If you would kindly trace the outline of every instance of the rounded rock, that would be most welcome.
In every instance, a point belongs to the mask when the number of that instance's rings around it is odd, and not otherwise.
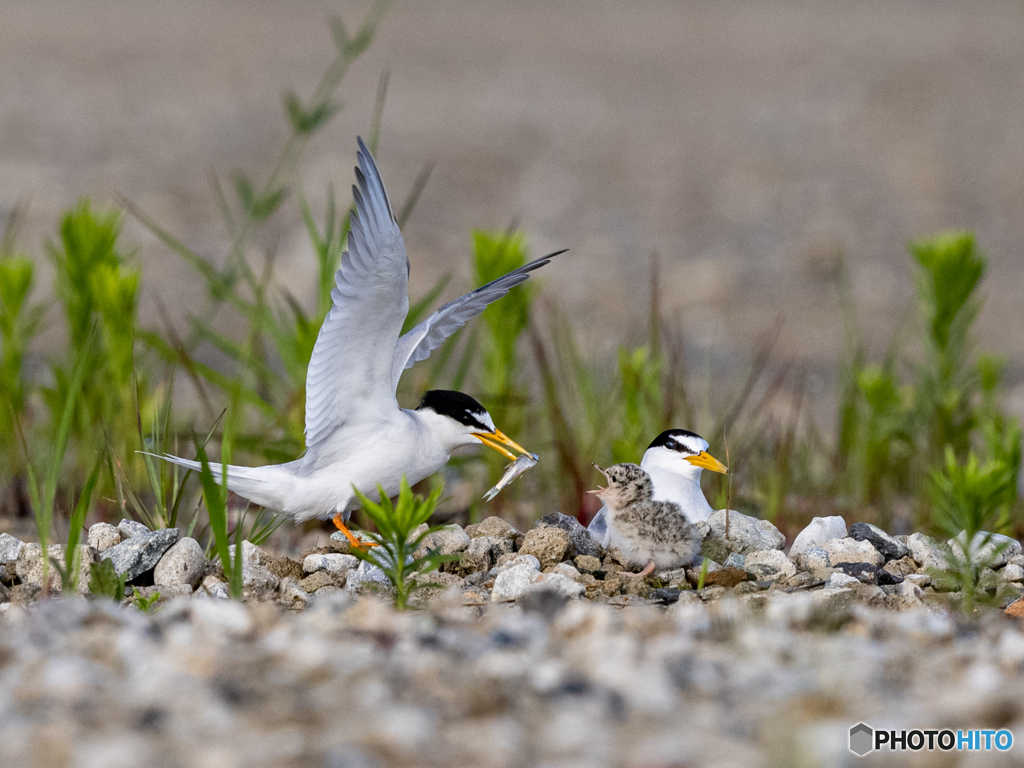
[[[830,564],[834,567],[841,563],[869,563],[876,566],[881,566],[884,562],[884,558],[869,541],[859,541],[848,537],[825,542],[821,548],[827,553]]]
[[[797,535],[790,549],[790,558],[800,554],[810,548],[818,546],[830,540],[847,537],[847,528],[845,520],[840,516],[827,516],[825,517],[814,517],[810,523]]]
[[[359,566],[359,560],[351,554],[310,554],[303,561],[303,571],[308,574],[321,570],[336,574],[344,573]]]
[[[194,589],[199,583],[202,577],[206,562],[203,550],[200,544],[193,538],[186,537],[179,540],[166,551],[157,564],[154,571],[154,584],[168,586],[187,585]]]
[[[571,540],[568,532],[559,528],[549,527],[547,528],[535,528],[526,533],[520,553],[534,555],[539,561],[542,568],[553,566],[565,559],[570,547]]]
[[[98,522],[89,527],[87,541],[89,545],[102,552],[122,542],[122,537],[118,528],[108,523]]]

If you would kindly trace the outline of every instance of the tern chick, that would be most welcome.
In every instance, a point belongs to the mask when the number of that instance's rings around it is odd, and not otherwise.
[[[630,576],[646,576],[656,569],[663,570],[674,568],[690,563],[700,550],[700,533],[688,522],[679,505],[673,502],[653,500],[653,483],[649,474],[637,464],[623,463],[603,469],[595,464],[596,468],[604,474],[608,482],[607,488],[590,491],[605,502],[610,545],[619,547],[629,562],[645,566],[641,572]]]
[[[703,469],[728,475],[728,468],[708,453],[709,443],[696,433],[683,429],[671,429],[663,432],[652,441],[639,464],[650,476],[654,487],[653,499],[677,503],[688,522],[706,521],[713,511],[700,488],[701,473]],[[604,507],[595,516],[588,527],[590,534],[598,544],[607,548],[609,531]]]

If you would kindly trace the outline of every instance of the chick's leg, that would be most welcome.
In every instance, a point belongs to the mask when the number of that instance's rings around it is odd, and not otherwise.
[[[642,578],[651,574],[655,568],[655,564],[654,560],[650,560],[642,571],[636,573],[624,572],[620,572],[618,576],[623,576],[631,578]]]

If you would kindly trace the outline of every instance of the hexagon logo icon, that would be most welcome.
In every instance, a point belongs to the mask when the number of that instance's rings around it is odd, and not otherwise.
[[[851,728],[849,734],[849,750],[858,756],[862,757],[873,751],[873,729],[865,723],[861,722]]]

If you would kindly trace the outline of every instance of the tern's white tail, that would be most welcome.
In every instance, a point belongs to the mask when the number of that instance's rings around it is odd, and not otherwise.
[[[246,467],[233,465],[227,465],[227,485],[229,490],[255,504],[277,511],[287,511],[285,503],[295,477],[281,466]],[[180,466],[199,472],[201,468],[200,462],[164,454],[159,457]],[[222,482],[222,467],[220,463],[210,462],[210,469],[218,484]]]

